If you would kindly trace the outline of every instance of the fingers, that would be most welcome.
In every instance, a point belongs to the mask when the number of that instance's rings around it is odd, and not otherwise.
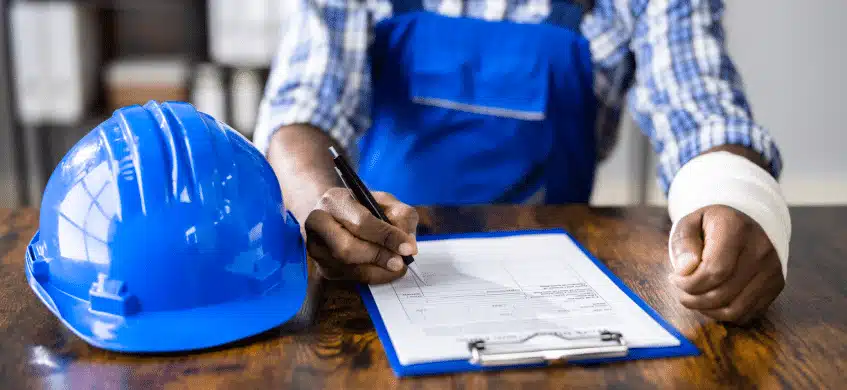
[[[698,311],[717,320],[743,324],[763,312],[784,288],[781,264],[770,240],[754,221],[739,211],[726,206],[709,206],[680,220],[670,241],[671,253],[674,258],[675,273],[669,278],[680,290],[678,294],[680,303],[687,308]]]
[[[324,277],[331,280],[347,280],[370,284],[381,284],[390,282],[404,276],[406,272],[405,268],[397,272],[392,272],[379,267],[367,264],[357,265],[343,267],[333,266],[325,266],[321,265],[319,269]]]
[[[767,271],[758,273],[734,300],[728,305],[717,309],[705,310],[701,310],[701,313],[720,321],[740,323],[744,323],[762,312],[778,295],[784,287],[784,281],[781,275],[781,269],[777,269],[769,268]]]
[[[726,207],[707,208],[703,213],[702,226],[703,236],[703,249],[699,265],[691,274],[682,276],[676,275],[671,276],[672,282],[687,293],[695,295],[701,294],[713,289],[727,281],[734,273],[738,258],[744,247],[752,226],[749,218]]]
[[[343,188],[335,188],[326,192],[304,223],[307,239],[307,248],[310,256],[316,261],[323,276],[329,279],[339,279],[352,280],[368,283],[385,283],[401,277],[405,274],[406,268],[400,255],[412,255],[418,252],[414,236],[409,233],[414,232],[417,226],[417,214],[412,208],[397,201],[394,197],[384,193],[375,194],[381,202],[391,223],[380,220],[353,198],[349,191]]]
[[[386,248],[358,238],[345,228],[331,215],[323,210],[314,210],[308,217],[306,221],[307,241],[307,248],[309,252],[321,266],[332,267],[339,262],[346,264],[374,264],[392,271],[400,271],[403,267],[403,262],[397,254]]]
[[[401,268],[401,270],[396,272],[392,272],[380,267],[365,264],[367,265],[360,265],[353,268],[353,275],[355,279],[363,283],[374,284],[381,284],[390,282],[404,276],[406,272],[406,268]]]
[[[769,284],[770,287],[768,288],[761,294],[756,303],[748,312],[735,322],[741,325],[746,324],[757,317],[763,314],[779,295],[785,286],[785,281],[780,270],[772,277],[773,282]]]
[[[755,245],[750,245],[742,252],[736,272],[723,284],[714,289],[698,295],[690,294],[682,290],[678,291],[678,297],[681,304],[688,309],[697,310],[707,310],[716,309],[727,306],[736,298],[758,273],[763,271],[763,265],[773,267],[763,260],[762,254],[758,252]],[[776,256],[776,251],[771,251],[769,255]],[[775,266],[779,266],[777,258]]]
[[[416,246],[412,237],[403,230],[374,216],[369,210],[358,202],[344,189],[339,188],[328,191],[319,201],[318,208],[329,212],[333,218],[355,237],[386,248],[400,255],[413,255],[416,251]]]
[[[378,284],[390,282],[405,275],[406,269],[401,267],[399,271],[391,271],[381,267],[369,264],[347,264],[340,261],[331,254],[326,243],[320,237],[312,236],[308,242],[310,256],[317,262],[319,270],[324,277],[331,280],[349,280],[372,284]]]
[[[701,255],[703,250],[702,225],[703,212],[696,212],[686,216],[679,221],[670,242],[673,257],[671,260],[675,273],[681,276],[690,274],[697,267],[701,260]]]

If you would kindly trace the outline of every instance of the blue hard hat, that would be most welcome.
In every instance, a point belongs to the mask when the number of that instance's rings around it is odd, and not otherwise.
[[[241,134],[184,102],[150,103],[122,108],[80,140],[61,161],[45,187],[40,213],[40,225],[26,252],[26,275],[35,294],[73,332],[92,345],[109,350],[128,352],[162,352],[198,349],[221,345],[269,330],[287,322],[299,311],[306,295],[307,275],[305,246],[297,220],[285,209],[278,181],[267,160]]]

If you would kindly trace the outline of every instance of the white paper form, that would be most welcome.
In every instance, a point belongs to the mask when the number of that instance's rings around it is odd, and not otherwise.
[[[460,238],[418,242],[419,254],[414,258],[425,284],[409,273],[393,283],[369,286],[401,365],[470,358],[466,343],[473,339],[504,341],[521,339],[537,332],[588,331],[610,330],[622,333],[630,347],[654,347],[679,346],[679,341],[645,312],[590,260],[567,235],[560,233],[546,233],[480,238]]]

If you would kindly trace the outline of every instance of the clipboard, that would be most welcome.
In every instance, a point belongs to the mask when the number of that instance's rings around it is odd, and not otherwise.
[[[602,331],[594,334],[537,333],[516,342],[487,343],[483,341],[474,341],[467,343],[471,358],[467,360],[456,360],[404,365],[400,363],[389,335],[374,298],[367,285],[360,284],[358,288],[391,367],[397,377],[421,376],[468,372],[493,371],[529,368],[540,368],[558,364],[591,365],[632,360],[695,356],[700,354],[699,349],[659,315],[653,308],[649,306],[569,233],[562,228],[546,229],[430,235],[417,237],[418,241],[441,240],[455,238],[486,238],[536,234],[564,234],[622,291],[661,326],[680,342],[679,346],[654,348],[630,348],[626,343],[625,335],[615,332]],[[574,347],[542,350],[522,347],[521,344],[540,336],[550,336],[575,343]]]

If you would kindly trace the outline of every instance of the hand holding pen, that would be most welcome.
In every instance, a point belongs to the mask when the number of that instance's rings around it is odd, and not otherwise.
[[[329,149],[333,157],[336,172],[358,202],[365,206],[373,216],[387,223],[392,223],[384,213],[381,207],[366,186],[342,156],[331,146]],[[403,254],[402,259],[403,263],[408,266],[415,276],[422,281],[424,281],[412,265],[414,258],[409,254]]]
[[[306,232],[309,254],[316,262],[322,274],[329,279],[354,280],[370,284],[378,284],[393,281],[403,276],[408,268],[405,266],[404,257],[408,259],[417,253],[417,243],[414,235],[418,224],[418,216],[415,209],[401,202],[390,194],[383,192],[373,192],[367,202],[379,206],[377,215],[353,196],[353,190],[342,187],[335,187],[326,191],[306,219],[304,226]],[[344,164],[343,160],[339,160],[335,165]],[[345,182],[351,181],[345,177]],[[387,219],[380,218],[380,214]]]

